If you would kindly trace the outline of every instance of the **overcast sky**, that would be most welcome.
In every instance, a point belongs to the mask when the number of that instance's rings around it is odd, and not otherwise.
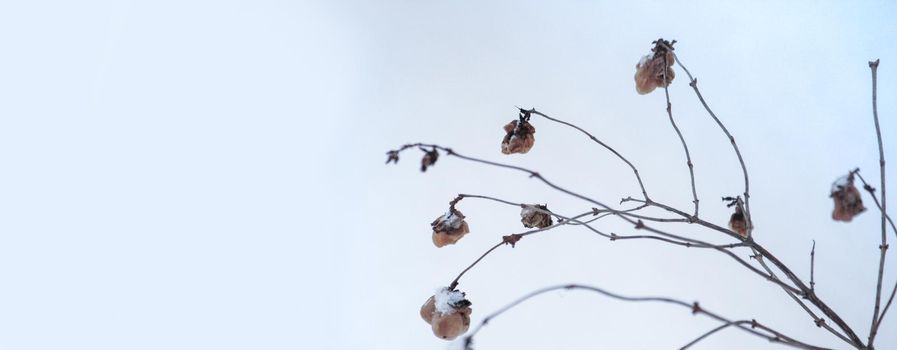
[[[438,249],[431,244],[429,224],[458,193],[490,195],[517,202],[543,203],[564,214],[582,213],[592,207],[518,173],[446,157],[421,175],[416,152],[404,153],[398,165],[383,166],[386,151],[408,142],[435,142],[470,155],[536,169],[552,181],[609,204],[640,192],[627,166],[574,130],[535,118],[536,145],[528,155],[501,155],[502,126],[516,117],[516,106],[532,108],[585,127],[637,165],[652,198],[684,209],[691,205],[689,178],[681,145],[667,119],[663,94],[637,95],[633,80],[634,66],[658,37],[678,40],[676,53],[697,78],[710,105],[738,139],[750,172],[755,238],[807,280],[810,246],[816,241],[816,292],[865,338],[871,321],[880,234],[878,213],[872,208],[849,224],[831,221],[830,183],[856,166],[872,182],[879,182],[868,60],[880,57],[879,105],[886,155],[897,165],[897,47],[897,3],[887,2],[552,1],[163,1],[0,2],[0,283],[0,349],[445,349],[418,315],[419,305],[504,235],[523,231],[517,208],[469,199],[460,204],[472,231],[456,245]],[[611,242],[581,228],[563,227],[499,249],[466,275],[459,286],[473,303],[473,322],[533,289],[575,281],[634,296],[657,295],[692,301],[731,319],[755,319],[805,342],[842,349],[845,344],[822,330],[780,290],[720,254],[645,241]],[[669,305],[623,303],[581,291],[545,294],[492,321],[476,338],[477,349],[675,349],[720,324]],[[679,68],[670,91],[674,115],[691,149],[703,219],[723,225],[731,212],[718,198],[743,192],[740,168],[726,138],[703,110]],[[695,349],[784,348],[733,329],[701,342]],[[876,343],[878,349],[897,349],[897,310],[891,310]],[[669,225],[665,229],[709,241],[731,243],[727,237],[689,225]],[[627,235],[635,229],[619,219],[605,218],[596,228]],[[887,260],[886,288],[897,282],[897,254]],[[887,177],[897,191],[897,167]]]

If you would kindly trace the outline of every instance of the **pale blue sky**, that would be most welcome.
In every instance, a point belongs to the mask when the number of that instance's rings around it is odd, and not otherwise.
[[[58,1],[0,2],[0,348],[10,349],[444,349],[416,313],[426,298],[503,235],[520,231],[517,209],[472,200],[461,205],[473,231],[457,245],[437,250],[430,242],[429,223],[458,192],[493,195],[516,201],[548,203],[552,209],[571,214],[589,207],[520,175],[445,158],[424,175],[410,154],[397,166],[383,166],[384,152],[408,141],[434,141],[470,154],[535,168],[553,180],[610,203],[639,192],[628,168],[572,131],[536,119],[537,145],[527,156],[500,155],[501,127],[517,115],[513,106],[533,107],[587,128],[638,164],[652,196],[683,208],[689,206],[688,176],[679,144],[665,117],[663,94],[637,95],[633,85],[634,65],[658,36],[678,40],[678,54],[696,76],[710,103],[738,139],[751,172],[756,238],[806,278],[810,241],[817,242],[817,292],[863,334],[868,331],[877,263],[878,215],[870,210],[848,225],[830,221],[830,182],[855,166],[877,183],[877,154],[871,117],[869,59],[881,58],[879,98],[886,155],[897,155],[897,50],[894,2],[732,2],[442,1]],[[474,305],[473,322],[531,289],[574,281],[635,295],[664,295],[693,301],[733,318],[755,318],[808,342],[843,349],[838,340],[820,330],[783,293],[720,255],[645,242],[608,242],[577,228],[562,228],[498,251],[461,281]],[[477,337],[478,349],[678,348],[716,323],[664,305],[634,305],[566,291],[545,296],[496,320]],[[730,213],[717,198],[741,191],[741,175],[728,143],[701,108],[681,74],[670,90],[675,115],[691,147],[704,219],[723,224]],[[695,349],[781,348],[731,329]],[[877,342],[879,349],[897,348],[897,323],[892,310]],[[670,229],[723,243],[725,239],[691,227]],[[609,219],[598,227],[623,234],[633,228]],[[889,255],[887,286],[897,281],[897,255]]]

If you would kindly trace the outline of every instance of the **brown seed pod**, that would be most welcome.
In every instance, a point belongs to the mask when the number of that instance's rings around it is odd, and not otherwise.
[[[420,314],[423,320],[429,324],[431,323],[434,315],[436,311],[435,306],[435,299],[432,295],[422,306],[420,310]]]
[[[428,151],[426,151],[421,161],[421,171],[424,172],[428,169],[427,168],[435,164],[440,154],[435,149]]]
[[[839,179],[833,186],[830,196],[834,202],[834,209],[832,213],[832,218],[837,221],[849,222],[857,215],[865,211],[860,194],[854,184],[853,174],[849,174],[846,178]]]
[[[433,333],[438,337],[445,340],[453,340],[468,330],[470,325],[470,316],[471,311],[469,307],[465,307],[448,314],[442,314],[437,312],[434,316],[431,323]]]
[[[652,92],[658,87],[664,87],[669,85],[675,77],[675,73],[671,68],[674,62],[674,57],[672,52],[666,51],[662,54],[656,53],[652,55],[647,55],[642,58],[636,66],[635,81],[638,94],[646,94]],[[667,78],[665,80],[663,75],[666,74]],[[666,65],[664,59],[664,58],[666,58]]]
[[[421,315],[423,319],[429,323],[434,334],[441,339],[452,340],[456,338],[467,331],[470,325],[471,303],[465,297],[465,293],[455,290],[450,291],[446,288],[441,288],[432,296],[427,301],[421,308]]]
[[[465,216],[458,210],[453,209],[434,220],[431,224],[433,230],[432,237],[433,242],[436,247],[442,247],[446,245],[454,244],[470,231],[468,225],[464,220]]]
[[[741,236],[747,238],[747,224],[744,215],[740,206],[735,206],[735,212],[731,215],[729,223],[729,228],[737,233]]]
[[[516,153],[525,154],[533,147],[535,139],[534,137],[535,129],[530,123],[526,121],[521,122],[518,126],[518,120],[514,120],[504,126],[506,134],[501,143],[501,150],[503,154],[511,154]]]
[[[537,204],[524,207],[521,211],[521,221],[526,228],[544,228],[553,224],[552,218],[550,214],[538,211],[533,208],[534,207],[541,210],[548,211],[547,205],[540,205]]]

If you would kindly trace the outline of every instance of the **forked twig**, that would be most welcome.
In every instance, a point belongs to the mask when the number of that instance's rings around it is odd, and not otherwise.
[[[669,83],[668,76],[669,78],[668,64],[666,55],[663,55],[664,72],[663,76],[664,80],[664,91],[666,99],[666,110],[671,124],[678,136],[685,152],[689,173],[694,206],[694,212],[693,217],[697,219],[699,212],[699,201],[696,189],[694,170],[694,166],[689,151],[688,146],[682,133],[675,122],[673,116],[668,87]],[[664,45],[672,53],[672,48],[663,44],[663,39],[658,40],[659,45]]]
[[[869,65],[872,75],[872,94],[873,114],[879,153],[880,177],[881,202],[880,206],[881,218],[881,243],[879,246],[880,256],[877,280],[875,301],[872,320],[868,342],[868,346],[872,348],[879,327],[880,319],[881,294],[884,271],[884,267],[888,246],[887,242],[886,225],[887,216],[886,195],[885,160],[884,156],[882,139],[877,108],[877,69],[879,64],[879,60],[869,61]]]

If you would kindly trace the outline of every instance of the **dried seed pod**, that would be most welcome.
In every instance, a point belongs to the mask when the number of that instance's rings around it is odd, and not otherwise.
[[[395,150],[392,150],[387,152],[388,158],[386,162],[386,164],[388,164],[392,162],[397,164],[399,160],[399,152]]]
[[[747,223],[743,212],[740,206],[735,206],[735,212],[731,216],[729,222],[729,228],[737,233],[741,236],[747,238]]]
[[[665,50],[660,50],[651,55],[646,55],[640,60],[636,66],[635,81],[638,94],[646,94],[652,92],[658,87],[666,87],[674,80],[675,74],[671,67],[675,63],[673,53]],[[666,79],[663,77],[666,73]]]
[[[543,228],[553,224],[552,218],[550,214],[536,210],[537,209],[548,211],[547,205],[540,205],[536,204],[531,206],[525,206],[521,211],[521,221],[526,228]]]
[[[435,164],[440,154],[435,149],[428,151],[426,151],[421,161],[421,171],[424,172],[428,169],[427,168]]]
[[[435,312],[436,312],[435,305],[435,297],[431,296],[422,306],[420,310],[420,314],[423,320],[429,324],[432,320]]]
[[[458,210],[453,209],[434,220],[431,224],[433,230],[432,237],[433,242],[436,247],[442,247],[446,245],[454,244],[470,231],[468,225],[464,220],[465,216]]]
[[[436,314],[433,318],[431,324],[434,335],[442,339],[449,340],[453,340],[468,330],[470,325],[470,308],[464,308],[449,314]]]
[[[506,134],[501,143],[501,151],[505,154],[511,154],[516,153],[525,154],[533,147],[535,139],[534,137],[535,129],[528,121],[522,121],[514,120],[504,126]]]
[[[830,196],[834,201],[834,209],[832,213],[832,218],[837,221],[849,222],[857,215],[865,211],[860,194],[854,184],[854,178],[852,173],[845,178],[840,179],[833,184]]]
[[[456,290],[450,291],[446,288],[441,288],[432,296],[427,301],[421,308],[421,317],[430,324],[434,335],[442,339],[449,340],[453,340],[468,330],[470,325],[471,303],[465,299],[465,293]]]

